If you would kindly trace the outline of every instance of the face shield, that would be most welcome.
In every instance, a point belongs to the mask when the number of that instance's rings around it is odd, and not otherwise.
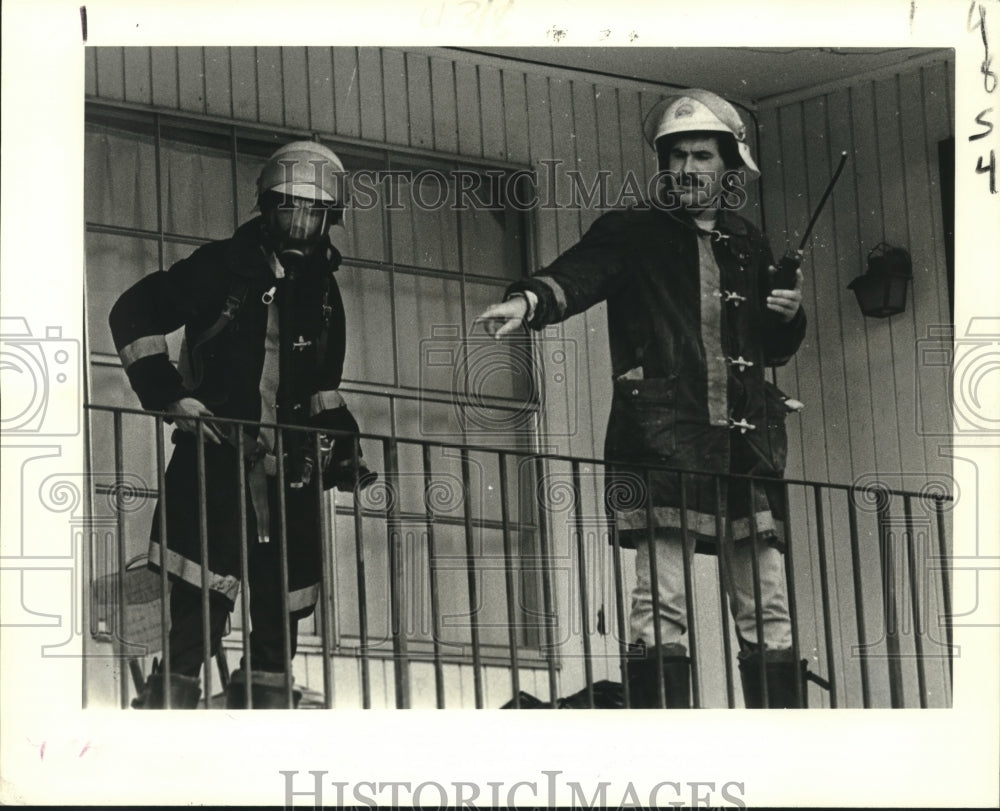
[[[344,167],[333,151],[315,141],[295,141],[280,148],[269,158],[257,180],[259,207],[264,217],[265,227],[270,246],[282,263],[300,261],[311,255],[324,240],[330,227],[342,221],[346,196]]]
[[[340,221],[341,211],[325,203],[294,197],[274,195],[278,200],[265,201],[262,206],[268,233],[274,245],[274,250],[283,264],[289,261],[301,260],[311,255],[323,240],[331,226]]]

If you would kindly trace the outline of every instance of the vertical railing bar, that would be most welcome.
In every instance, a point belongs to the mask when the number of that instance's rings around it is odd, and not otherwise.
[[[615,605],[622,675],[623,699],[625,708],[631,708],[631,697],[629,684],[628,671],[629,640],[626,628],[624,594],[624,579],[622,566],[621,545],[614,514],[608,516],[612,548],[612,559],[614,575]],[[612,472],[605,468],[605,476],[610,479]]]
[[[555,663],[555,654],[554,625],[555,619],[551,578],[551,570],[552,560],[549,551],[549,525],[546,507],[541,498],[536,498],[538,509],[539,553],[542,563],[542,591],[545,633],[545,652],[548,674],[550,700],[554,705],[558,699],[558,687]],[[540,495],[538,491],[538,484],[544,481],[544,460],[539,456],[535,456],[536,496]]]
[[[578,584],[580,591],[581,628],[583,647],[585,682],[589,707],[594,709],[594,694],[592,652],[592,646],[590,637],[589,608],[585,549],[582,516],[582,497],[580,475],[580,463],[574,460],[571,465],[571,471],[574,502],[573,516],[576,541]]]
[[[207,525],[207,505],[204,436],[209,429],[201,417],[195,417],[196,483],[198,494],[198,504],[199,544],[201,564],[201,618],[203,641],[203,662],[205,691],[203,708],[209,710],[212,692],[210,606],[209,555]]]
[[[286,705],[289,709],[293,707],[291,638],[288,557],[288,550],[284,458],[284,430],[278,429],[275,433],[276,437],[275,454],[276,458],[278,515],[279,573],[280,577],[282,640],[285,670],[284,681]]]
[[[428,569],[431,607],[433,659],[434,663],[436,705],[438,709],[445,709],[444,675],[441,651],[439,588],[436,567],[436,552],[435,521],[430,499],[431,493],[431,478],[432,462],[429,444],[422,444],[422,456],[424,487],[424,502],[427,527],[427,539]]]
[[[882,489],[877,489],[875,495],[877,500],[880,555],[883,585],[883,607],[891,706],[894,709],[903,707],[903,689],[901,667],[899,655],[898,620],[896,605],[895,569],[889,525],[891,514],[889,505],[890,495]]]
[[[801,653],[794,572],[791,512],[791,503],[789,493],[789,485],[785,482],[782,486],[782,491],[784,514],[784,559],[787,602],[791,624],[792,650],[796,671],[795,685],[797,706],[801,708],[806,706],[807,688],[801,668]]]
[[[761,584],[760,580],[759,549],[759,541],[756,520],[755,504],[756,492],[755,480],[751,478],[747,480],[749,495],[748,527],[750,532],[751,554],[751,572],[753,583],[754,609],[755,624],[757,637],[757,646],[759,654],[757,664],[759,672],[761,689],[760,699],[762,708],[769,709],[769,693],[768,689],[766,644],[764,637]]]
[[[332,596],[332,572],[330,551],[327,540],[326,506],[322,470],[323,453],[320,433],[316,432],[312,433],[314,458],[316,463],[313,475],[315,483],[316,503],[321,562],[320,591],[319,600],[321,627],[321,649],[323,658],[324,708],[331,709],[334,704],[331,642],[333,629],[331,600]]]
[[[161,669],[164,687],[164,709],[171,709],[171,702],[169,686],[171,681],[169,620],[169,583],[167,562],[165,551],[167,547],[167,537],[165,469],[165,448],[163,436],[164,424],[162,416],[156,416],[155,421],[158,508],[158,531],[161,553],[159,578],[160,592],[160,609],[162,662]]]
[[[692,692],[692,704],[695,709],[700,708],[700,682],[698,664],[698,648],[696,639],[693,578],[691,568],[693,556],[693,543],[690,538],[688,522],[686,490],[687,482],[685,473],[679,471],[680,515],[683,556],[683,571],[687,620],[687,630]]]
[[[666,708],[666,699],[664,679],[662,636],[660,613],[658,572],[656,552],[653,496],[651,471],[647,468],[644,473],[647,536],[646,540],[648,548],[649,559],[651,596],[653,619],[655,669],[657,684],[657,707]]]
[[[498,455],[501,513],[502,534],[505,565],[505,582],[509,646],[511,667],[511,687],[515,709],[520,709],[520,687],[519,658],[517,630],[517,593],[514,572],[514,557],[511,540],[508,501],[509,495],[507,465],[507,454],[499,451]]]
[[[941,578],[942,598],[944,606],[945,627],[948,650],[949,680],[949,690],[952,690],[953,674],[953,663],[954,657],[950,568],[951,564],[948,551],[943,506],[943,498],[934,496],[934,507],[936,516],[939,552],[941,564]]]
[[[126,533],[123,487],[124,488],[123,419],[121,412],[115,411],[113,417],[115,472],[115,504],[117,528],[116,551],[118,575],[116,579],[116,635],[119,645],[119,668],[121,709],[127,709],[129,705],[129,678],[128,657],[125,650],[127,644],[125,624],[125,602],[126,594],[125,587],[126,565],[125,541]],[[161,562],[165,567],[166,555],[161,553]]]
[[[102,562],[104,563],[104,574],[108,573],[108,563],[105,557],[108,551],[105,543],[102,543],[102,537],[99,529],[95,526],[90,532],[86,533],[86,542],[88,546],[87,563],[87,583],[92,584],[97,584]],[[89,596],[89,609],[88,613],[90,632],[92,636],[96,636],[100,629],[100,620],[103,613],[99,595],[97,589],[91,589]],[[106,607],[109,597],[106,593],[104,597]],[[95,419],[93,415],[88,415],[88,420]],[[90,436],[96,435],[96,431],[91,428],[93,432]],[[94,492],[89,495],[92,502]],[[100,582],[111,582],[107,578]],[[88,442],[92,444],[93,440],[88,438]],[[111,619],[105,616],[106,621]]]
[[[836,666],[834,659],[834,649],[829,584],[822,491],[818,484],[813,487],[817,527],[817,550],[820,572],[821,600],[826,654],[827,658],[830,704],[831,708],[838,708],[837,695]]]
[[[861,576],[861,569],[857,514],[854,496],[855,491],[853,487],[846,492],[848,507],[849,528],[857,631],[858,635],[858,648],[860,659],[860,668],[863,708],[871,708],[868,648],[866,637],[863,587]]]
[[[732,647],[730,637],[727,590],[729,579],[727,553],[725,547],[725,514],[722,503],[721,477],[717,474],[713,476],[715,493],[715,519],[718,568],[720,584],[720,600],[722,635],[724,650],[727,697],[728,708],[735,708],[735,692],[731,661],[732,657]]]
[[[405,587],[403,559],[402,536],[399,514],[398,448],[394,436],[383,440],[383,451],[386,467],[387,497],[386,501],[390,578],[390,620],[393,639],[395,695],[397,708],[406,709],[410,707],[409,664],[406,619],[404,612]]]
[[[330,492],[331,487],[324,483],[324,517],[330,552],[328,568],[325,574],[328,586],[328,600],[331,624],[330,642],[331,660],[331,677],[333,681],[332,702],[335,708],[338,700],[337,692],[336,663],[344,634],[341,622],[341,612],[339,608],[342,603],[338,591],[338,565],[342,555],[343,539],[338,536],[337,517],[337,506],[335,492]],[[356,484],[351,494],[357,493],[359,489]]]
[[[927,691],[923,641],[923,628],[918,586],[918,577],[915,548],[915,534],[912,513],[912,503],[910,495],[903,495],[903,501],[908,571],[909,575],[910,598],[913,621],[914,638],[918,683],[918,690],[920,709],[927,708]]]
[[[481,656],[478,613],[479,601],[473,532],[471,476],[468,450],[464,448],[461,451],[461,471],[464,494],[463,502],[465,529],[466,568],[467,574],[470,628],[472,651],[475,707],[480,710],[484,705]]]
[[[371,708],[370,668],[368,646],[368,622],[364,540],[363,535],[362,514],[359,491],[355,491],[353,498],[357,587],[358,591],[359,626],[359,645],[361,676],[362,708],[367,709]],[[352,451],[353,467],[357,470],[360,460],[359,438],[354,437]]]
[[[252,660],[250,644],[250,628],[251,624],[249,600],[249,553],[248,546],[245,453],[245,436],[242,426],[236,426],[238,513],[240,524],[240,566],[241,574],[240,581],[243,661],[242,666],[244,678],[244,705],[246,709],[252,709]],[[258,527],[258,531],[268,532],[269,528]]]

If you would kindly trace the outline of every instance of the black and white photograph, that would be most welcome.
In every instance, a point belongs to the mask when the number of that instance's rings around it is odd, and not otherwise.
[[[786,14],[778,3],[729,13],[645,5],[522,8],[519,0],[464,0],[342,11],[314,2],[248,9],[54,4],[49,58],[24,56],[42,93],[19,81],[13,36],[4,33],[3,278],[3,704],[18,720],[3,737],[5,801],[294,805],[675,807],[993,805],[996,798],[997,460],[998,340],[995,38],[1000,5],[892,2]],[[39,22],[25,2],[4,10],[5,28]],[[124,775],[119,784],[69,788],[103,773]]]

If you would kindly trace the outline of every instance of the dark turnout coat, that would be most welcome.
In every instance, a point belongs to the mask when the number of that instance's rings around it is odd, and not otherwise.
[[[787,324],[765,308],[770,285],[767,268],[774,261],[765,236],[748,221],[730,211],[720,211],[714,233],[704,233],[688,217],[651,206],[605,213],[591,227],[581,241],[532,278],[512,285],[507,294],[530,290],[539,298],[528,326],[536,328],[563,320],[606,300],[614,390],[605,442],[607,507],[615,519],[623,546],[646,536],[650,511],[654,527],[681,527],[679,475],[656,469],[647,475],[653,503],[646,502],[647,473],[627,465],[635,462],[717,473],[738,473],[780,478],[785,468],[786,447],[784,395],[765,379],[765,367],[785,364],[801,344],[806,325],[802,310]],[[755,485],[752,504],[749,484],[721,479],[721,508],[731,522],[733,538],[750,537],[750,515],[761,538],[780,543],[781,487]],[[685,489],[688,528],[708,552],[716,539],[715,478],[692,475]]]
[[[203,484],[199,482],[195,435],[175,431],[173,452],[166,473],[166,486],[153,523],[150,561],[154,568],[165,562],[173,580],[200,588],[206,575],[212,596],[231,605],[239,591],[241,523],[238,510],[241,487],[247,499],[246,531],[251,553],[259,542],[279,546],[281,528],[276,485],[276,432],[258,424],[279,422],[356,432],[358,427],[339,394],[346,340],[344,309],[334,275],[342,258],[327,240],[290,284],[273,255],[264,249],[260,218],[242,225],[232,238],[204,245],[166,271],[149,274],[122,294],[109,315],[113,338],[131,384],[144,408],[158,410],[183,397],[197,397],[217,416],[251,421],[244,429],[246,480],[239,482],[234,426],[228,426],[227,443],[205,443]],[[307,611],[315,601],[320,568],[318,499],[315,487],[285,487],[286,536],[289,550],[289,598],[292,611]],[[185,333],[180,362],[176,369],[168,357],[165,335],[183,326]],[[203,557],[198,505],[200,491],[206,497],[208,572],[202,572]],[[353,456],[355,441],[348,439],[336,443],[334,458]],[[288,431],[283,436],[286,455],[305,433]],[[161,547],[159,512],[166,507],[167,549]]]

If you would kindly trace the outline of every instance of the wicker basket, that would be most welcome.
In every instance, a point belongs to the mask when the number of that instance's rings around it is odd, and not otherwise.
[[[113,573],[97,578],[93,585],[95,616],[104,619],[111,632],[112,641],[121,648],[134,648],[136,656],[148,655],[160,650],[162,646],[161,621],[161,575],[147,569],[148,555],[140,555],[127,562],[124,573],[124,627],[119,634],[112,633],[118,624],[119,573]]]

